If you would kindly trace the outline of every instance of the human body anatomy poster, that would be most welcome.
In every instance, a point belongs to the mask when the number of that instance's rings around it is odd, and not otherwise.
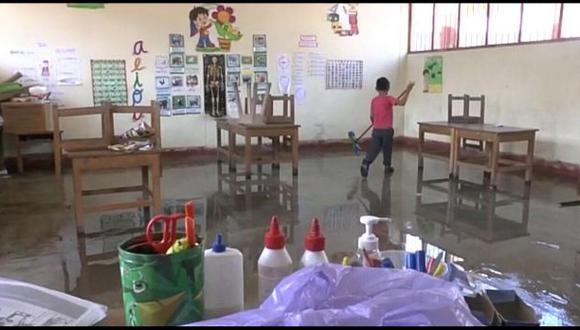
[[[127,105],[127,93],[126,70],[126,65],[125,60],[91,60],[91,69],[94,105],[99,106],[108,101],[115,105]]]
[[[204,89],[205,89],[204,98],[205,113],[213,117],[222,117],[226,115],[226,90],[225,61],[224,55],[208,54],[203,54],[203,61]]]
[[[326,89],[362,89],[362,79],[363,61],[357,60],[328,60],[326,64]]]

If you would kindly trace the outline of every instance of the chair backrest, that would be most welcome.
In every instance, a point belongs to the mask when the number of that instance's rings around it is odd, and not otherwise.
[[[110,103],[105,103],[101,106],[94,107],[74,108],[61,109],[55,108],[53,112],[53,124],[55,135],[55,146],[59,152],[63,150],[73,151],[78,150],[85,150],[105,148],[112,144],[117,143],[118,139],[114,134],[114,114],[123,113],[139,113],[150,114],[151,120],[151,126],[155,134],[153,139],[154,145],[154,149],[161,149],[160,119],[160,107],[156,102],[152,101],[150,106],[114,106]],[[101,136],[97,138],[92,138],[62,139],[60,132],[60,118],[86,116],[88,115],[101,115]]]
[[[71,108],[60,109],[56,107],[53,112],[54,144],[58,151],[67,150],[71,151],[88,149],[105,148],[111,144],[114,135],[113,130],[113,123],[110,103],[105,103],[101,106],[95,107]],[[101,136],[97,138],[81,138],[64,140],[61,135],[60,120],[63,118],[85,116],[89,115],[101,115]]]
[[[135,113],[150,114],[151,126],[154,132],[153,143],[154,141],[154,149],[161,149],[161,140],[160,117],[160,107],[158,103],[152,100],[149,106],[111,106],[112,121],[114,124],[114,114],[129,113]],[[113,137],[113,141],[115,141],[117,137]]]
[[[448,122],[453,123],[484,123],[485,101],[485,95],[477,96],[471,96],[466,94],[462,96],[453,96],[452,94],[448,94]],[[463,101],[463,113],[458,116],[453,116],[453,101]],[[472,116],[470,113],[470,106],[471,102],[480,102],[480,111],[479,116]]]

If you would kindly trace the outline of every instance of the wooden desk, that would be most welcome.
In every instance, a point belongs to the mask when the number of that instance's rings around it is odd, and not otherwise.
[[[251,165],[256,164],[260,165],[270,163],[274,168],[279,167],[280,162],[291,162],[294,177],[298,172],[298,149],[299,137],[298,130],[301,125],[289,124],[251,124],[241,123],[234,119],[216,119],[217,137],[217,152],[218,162],[221,162],[225,157],[228,161],[230,171],[236,171],[235,163],[242,160],[245,165],[245,173],[247,179],[251,178]],[[242,147],[236,147],[236,135],[244,136],[246,144]],[[228,143],[227,147],[222,146],[222,130],[228,131]],[[270,138],[273,141],[271,147],[267,147],[262,144],[262,137]],[[257,145],[252,147],[251,138],[257,136]]]
[[[52,114],[54,105],[50,103],[18,102],[4,102],[2,105],[2,115],[5,121],[4,128],[4,133],[13,136],[14,140],[17,162],[18,173],[24,173],[23,160],[21,151],[23,142],[30,142],[34,140],[51,140],[53,145],[54,139],[53,121]]]
[[[459,166],[468,166],[478,168],[490,173],[490,184],[495,187],[498,172],[525,170],[525,182],[531,182],[533,156],[534,150],[536,129],[502,126],[487,124],[472,124],[442,122],[419,122],[419,144],[418,148],[419,160],[419,167],[423,168],[423,157],[427,155],[437,158],[449,160],[449,172],[452,177],[459,177]],[[505,159],[500,159],[500,144],[508,142],[520,142],[521,140],[528,143],[526,158],[525,162]],[[450,136],[450,148],[449,152],[441,151],[424,153],[425,133],[430,133]],[[483,153],[464,153],[460,148],[460,143],[462,139],[485,141],[485,149]]]

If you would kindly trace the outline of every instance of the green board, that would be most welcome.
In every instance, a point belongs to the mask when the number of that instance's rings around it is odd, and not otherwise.
[[[103,9],[104,7],[104,3],[69,3],[68,2],[67,7],[73,8],[90,9]]]

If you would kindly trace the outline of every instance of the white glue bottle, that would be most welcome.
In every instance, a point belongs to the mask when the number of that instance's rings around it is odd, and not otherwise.
[[[364,267],[376,267],[368,262],[375,262],[372,260],[377,260],[380,264],[379,238],[372,232],[372,226],[380,221],[391,221],[391,218],[381,218],[374,216],[361,216],[360,219],[361,224],[365,225],[365,231],[358,239],[358,248],[356,258]],[[364,251],[366,251],[367,256],[366,257]]]
[[[242,311],[244,307],[244,286],[243,263],[243,255],[239,250],[227,247],[223,242],[223,238],[221,234],[217,234],[216,239],[213,244],[211,249],[205,250],[204,257],[204,319],[210,319]]]
[[[325,239],[320,230],[319,220],[316,218],[312,219],[309,233],[306,236],[304,240],[304,245],[305,251],[301,259],[301,263],[303,267],[307,267],[313,265],[329,262],[326,254],[324,250],[325,248]]]
[[[288,252],[285,247],[285,237],[280,228],[278,219],[275,215],[271,220],[268,232],[266,232],[264,239],[265,246],[258,260],[259,290],[259,297],[260,301],[264,301],[268,297],[279,282],[285,277],[292,273],[292,260]]]

